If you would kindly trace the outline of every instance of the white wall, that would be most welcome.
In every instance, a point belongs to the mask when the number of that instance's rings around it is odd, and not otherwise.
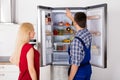
[[[106,69],[104,69],[93,67],[93,72],[92,79],[90,80],[120,80],[120,62],[119,64],[120,58],[120,48],[119,50],[120,46],[120,39],[118,35],[119,33],[120,35],[120,25],[119,27],[120,23],[120,9],[119,11],[120,4],[119,6],[120,1],[118,0],[63,0],[65,1],[57,0],[17,0],[17,8],[16,13],[17,11],[17,16],[16,18],[18,23],[20,23],[26,21],[32,22],[32,23],[36,25],[37,23],[37,5],[42,5],[58,7],[63,6],[65,7],[66,6],[70,7],[74,6],[78,7],[78,6],[82,7],[83,6],[94,5],[104,3],[108,3],[108,29],[107,27],[108,33],[108,56],[107,54],[108,59],[107,59],[108,64]]]

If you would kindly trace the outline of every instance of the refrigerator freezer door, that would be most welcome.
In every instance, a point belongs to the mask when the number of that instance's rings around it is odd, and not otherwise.
[[[52,48],[52,32],[51,21],[51,17],[50,19],[51,15],[51,10],[47,9],[49,8],[38,7],[38,36],[37,40],[38,38],[38,43],[41,43],[41,66],[45,66],[52,63],[52,51],[53,53]]]
[[[106,61],[107,63],[106,59],[107,55],[106,57],[107,51],[107,44],[106,39],[107,37],[106,34],[107,36],[106,32],[107,34],[106,30],[107,25],[106,24],[106,9],[107,5],[105,4],[101,4],[103,5],[91,6],[93,7],[88,7],[87,12],[87,26],[91,33],[92,33],[92,38],[93,36],[92,40],[91,53],[91,64],[99,67],[105,68],[106,66]]]

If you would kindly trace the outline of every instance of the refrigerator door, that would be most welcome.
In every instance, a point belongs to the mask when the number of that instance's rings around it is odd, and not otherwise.
[[[91,63],[92,65],[104,68],[106,67],[107,59],[106,61],[107,55],[106,55],[107,53],[107,41],[106,43],[107,39],[107,34],[106,27],[107,29],[106,20],[107,14],[106,16],[107,12],[106,14],[107,9],[106,11],[107,7],[107,4],[101,4],[103,5],[99,5],[88,7],[87,8],[87,26],[91,33],[92,33],[92,38],[93,36],[92,40],[91,55]]]
[[[40,6],[38,8],[38,43],[41,43],[41,66],[45,66],[48,65],[52,63],[52,52],[53,54],[52,45],[52,30],[51,15],[51,8]]]

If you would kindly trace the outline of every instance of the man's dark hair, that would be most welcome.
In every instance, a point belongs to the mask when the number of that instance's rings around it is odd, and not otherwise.
[[[77,12],[74,17],[74,19],[76,22],[81,28],[85,28],[86,26],[86,14],[83,12]]]

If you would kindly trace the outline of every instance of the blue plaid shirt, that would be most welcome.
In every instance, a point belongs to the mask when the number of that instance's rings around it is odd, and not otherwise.
[[[78,66],[80,66],[80,64],[84,58],[85,54],[84,50],[83,49],[83,45],[82,44],[78,39],[74,38],[70,45],[70,55],[71,59],[69,60],[71,60],[70,64],[74,64]],[[85,29],[79,30],[76,34],[75,36],[81,38],[85,44],[87,48],[88,46],[89,48],[89,44],[90,45],[92,40],[92,36],[86,27]]]

